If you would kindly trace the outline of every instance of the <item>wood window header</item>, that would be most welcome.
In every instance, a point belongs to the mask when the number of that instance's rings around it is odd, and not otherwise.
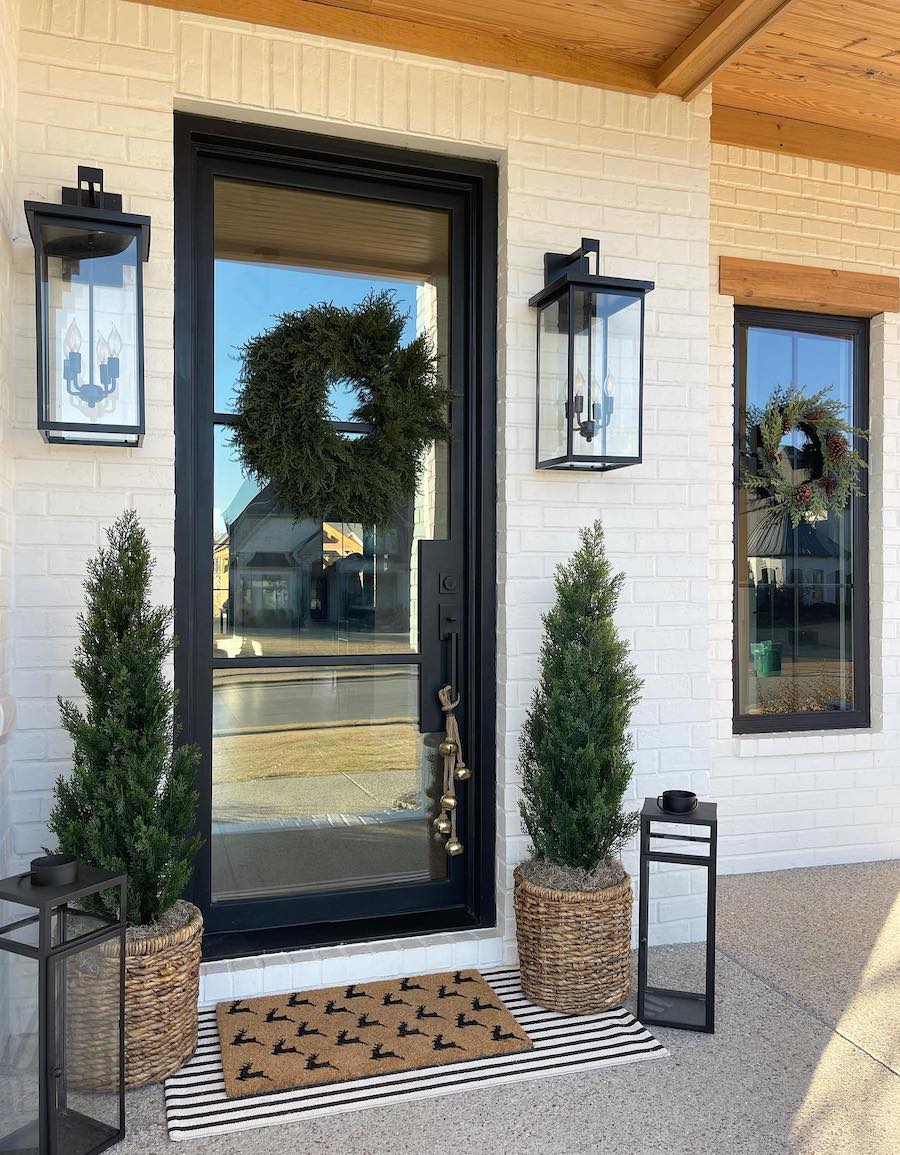
[[[739,258],[722,255],[719,260],[719,292],[734,297],[735,304],[857,317],[872,317],[882,313],[900,311],[900,277],[856,272],[836,269]]]

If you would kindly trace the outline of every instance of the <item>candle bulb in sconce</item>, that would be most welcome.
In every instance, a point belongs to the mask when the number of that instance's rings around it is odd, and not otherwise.
[[[108,339],[108,373],[110,384],[115,387],[120,374],[120,356],[123,342],[121,336],[113,323]]]
[[[64,356],[63,375],[69,392],[72,392],[77,385],[77,380],[82,371],[80,350],[82,341],[81,334],[76,322],[73,318],[68,328],[64,340]]]
[[[110,376],[108,364],[109,356],[109,348],[106,340],[102,335],[97,338],[96,345],[96,354],[100,381],[102,388],[107,389],[110,383]]]

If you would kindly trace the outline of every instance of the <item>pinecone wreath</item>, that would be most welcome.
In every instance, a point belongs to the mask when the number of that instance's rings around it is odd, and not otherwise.
[[[773,514],[787,513],[795,527],[804,519],[814,522],[845,509],[853,496],[860,493],[859,478],[867,463],[853,443],[862,444],[868,437],[867,431],[850,426],[843,417],[843,404],[825,389],[808,396],[793,387],[785,391],[777,390],[756,420],[749,420],[741,476],[742,486],[771,504]],[[782,448],[782,438],[796,429],[807,438],[807,444],[791,455]],[[808,477],[798,480],[796,473],[805,468]]]

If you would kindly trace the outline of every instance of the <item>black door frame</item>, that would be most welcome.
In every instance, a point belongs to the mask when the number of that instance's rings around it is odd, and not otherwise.
[[[211,381],[211,351],[196,337],[198,312],[211,306],[212,276],[198,268],[198,253],[210,252],[211,214],[203,211],[197,192],[210,167],[259,166],[260,174],[303,172],[305,181],[356,180],[383,185],[393,199],[424,199],[451,204],[463,228],[451,243],[463,246],[464,282],[451,284],[452,309],[464,318],[457,355],[465,358],[466,414],[465,578],[468,609],[464,622],[468,711],[463,721],[470,763],[478,770],[469,784],[474,829],[466,832],[465,863],[454,860],[452,869],[465,870],[462,901],[436,909],[407,885],[397,887],[396,910],[373,919],[368,890],[303,898],[316,920],[297,925],[290,912],[297,896],[269,897],[254,904],[254,926],[248,926],[246,904],[211,903],[211,848],[208,844],[200,851],[188,895],[207,915],[204,958],[223,958],[310,946],[495,925],[496,512],[496,356],[497,170],[494,164],[269,127],[175,113],[175,399],[176,521],[175,627],[179,640],[174,663],[183,738],[201,745],[199,829],[207,836],[211,826],[211,690],[196,673],[211,665],[212,615],[204,613],[211,594],[208,581],[210,525],[198,501],[201,478],[212,472],[212,395],[193,389],[194,380]]]

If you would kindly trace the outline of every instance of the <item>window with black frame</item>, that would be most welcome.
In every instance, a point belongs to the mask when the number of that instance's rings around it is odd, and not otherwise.
[[[734,729],[737,734],[868,726],[867,471],[860,470],[858,493],[841,512],[826,507],[796,519],[765,490],[748,488],[744,479],[754,466],[761,435],[760,424],[772,400],[798,389],[806,397],[825,390],[827,398],[839,401],[842,419],[859,430],[867,426],[868,320],[741,308],[735,310],[735,532]],[[802,426],[786,431],[776,454],[788,483],[799,486],[823,472],[816,432]],[[853,448],[865,458],[865,439],[855,435]]]

